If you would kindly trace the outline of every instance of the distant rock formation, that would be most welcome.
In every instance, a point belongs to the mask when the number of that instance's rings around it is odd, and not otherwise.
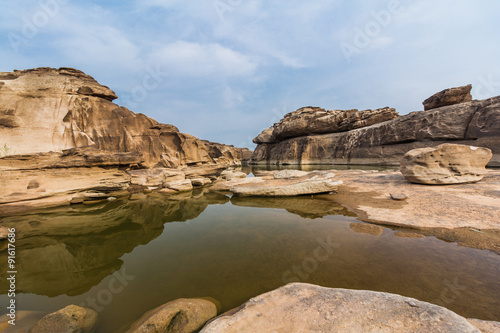
[[[265,130],[253,140],[258,144],[252,156],[251,164],[293,165],[322,164],[399,165],[399,161],[405,153],[415,148],[432,147],[445,143],[454,143],[490,148],[494,155],[488,166],[500,166],[500,96],[482,100],[467,101],[471,86],[444,90],[426,101],[426,111],[415,112],[399,117],[394,109],[389,108],[361,111],[354,110],[338,111],[326,111],[321,108],[306,107],[288,114],[272,127]]]
[[[162,124],[142,114],[137,114],[124,107],[120,107],[111,102],[118,97],[111,89],[98,83],[95,79],[78,70],[69,68],[38,68],[11,72],[0,72],[0,145],[5,145],[17,154],[28,154],[53,151],[60,152],[67,149],[90,146],[99,150],[124,153],[133,152],[142,154],[142,166],[149,167],[153,166],[174,168],[185,166],[215,163],[223,154],[225,163],[232,164],[239,163],[243,154],[248,154],[249,150],[201,141],[192,135],[182,133],[173,125]],[[224,147],[217,149],[225,153],[214,152],[210,145]]]

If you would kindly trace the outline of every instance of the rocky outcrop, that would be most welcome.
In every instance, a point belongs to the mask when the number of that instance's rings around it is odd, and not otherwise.
[[[174,168],[185,166],[214,163],[216,159],[224,158],[220,162],[232,164],[239,162],[244,153],[238,149],[219,144],[205,143],[191,135],[182,133],[173,125],[162,124],[142,114],[137,114],[124,107],[120,107],[112,102],[118,96],[106,86],[101,85],[90,76],[80,71],[69,68],[37,68],[35,69],[0,73],[0,131],[1,143],[17,154],[30,154],[44,152],[61,152],[67,149],[90,146],[99,150],[122,153],[142,153],[142,166],[147,167],[157,166]]]
[[[208,150],[209,156],[217,163],[221,163],[234,164],[239,161],[246,160],[251,158],[253,152],[247,148],[238,148],[231,145],[227,145],[219,143],[202,140],[202,141],[206,146]]]
[[[442,144],[441,146],[416,149],[410,151],[406,153],[401,161],[400,171],[406,179],[413,183],[426,184],[432,185],[439,184],[455,184],[477,182],[483,178],[486,172],[485,167],[493,155],[490,149],[470,146],[451,144]]]
[[[210,319],[217,315],[217,309],[215,304],[207,300],[201,299],[179,299],[167,303],[150,311],[141,317],[126,333],[141,333],[145,332],[156,333],[191,333],[196,332]]]
[[[488,166],[500,166],[500,96],[478,101],[471,101],[408,114],[400,117],[384,118],[372,118],[385,121],[375,123],[370,121],[367,126],[341,132],[336,126],[323,128],[325,133],[309,131],[321,117],[315,118],[311,108],[306,112],[300,110],[287,116],[271,128],[264,131],[253,141],[258,144],[253,154],[250,164],[304,165],[309,164],[354,164],[397,165],[405,153],[415,148],[432,147],[445,143],[455,143],[490,148],[494,155]],[[319,114],[324,111],[313,110]]]
[[[272,127],[265,130],[252,141],[255,143],[275,143],[287,138],[315,134],[342,132],[375,124],[398,117],[397,112],[393,109],[388,107],[380,109],[359,111],[355,109],[351,110],[327,110],[317,107],[305,107],[293,112],[286,114],[283,119]]]
[[[233,186],[230,190],[234,195],[239,196],[271,197],[288,196],[309,195],[313,194],[326,193],[337,191],[338,187],[343,182],[334,179],[335,174],[327,172],[317,171],[304,174],[295,175],[290,169],[274,174],[274,179],[248,183]]]
[[[255,297],[236,309],[232,310],[209,323],[201,330],[202,333],[261,332],[416,332],[464,332],[480,332],[464,318],[442,307],[410,298],[388,293],[368,291],[328,288],[302,283],[292,283],[268,293]]]
[[[452,105],[470,101],[472,100],[472,96],[470,92],[473,86],[469,84],[470,85],[458,87],[446,89],[433,95],[425,100],[422,104],[424,105],[424,110],[428,110],[444,106]]]
[[[95,330],[97,325],[98,315],[94,310],[84,308],[74,305],[70,305],[63,309],[45,316],[35,324],[32,328],[28,330],[28,333],[42,333],[65,332],[93,333]]]

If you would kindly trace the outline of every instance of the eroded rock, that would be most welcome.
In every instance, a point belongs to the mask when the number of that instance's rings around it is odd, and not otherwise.
[[[464,318],[442,307],[410,298],[388,293],[368,291],[328,288],[302,283],[292,283],[268,293],[253,298],[238,308],[217,318],[202,329],[201,333],[264,332],[390,332],[437,332],[441,333],[472,332],[476,333],[480,332]]]
[[[229,190],[238,196],[262,196],[266,197],[281,196],[288,196],[307,195],[332,192],[337,191],[338,187],[343,182],[334,179],[335,174],[326,172],[314,171],[300,177],[281,178],[238,185],[234,186]]]
[[[453,144],[444,144],[434,148],[423,148],[412,150],[405,154],[401,162],[400,171],[407,180],[413,183],[426,184],[455,184],[477,182],[481,180],[486,172],[485,168],[492,156],[491,150],[486,148]]]
[[[435,94],[428,98],[422,103],[424,106],[424,110],[428,110],[444,106],[452,105],[470,101],[472,100],[472,96],[470,92],[473,86],[469,84],[470,85],[458,87],[446,89]]]
[[[215,304],[205,299],[177,299],[177,300],[167,303],[150,311],[141,317],[126,333],[189,333],[196,332],[210,319],[217,315],[217,308]]]
[[[95,331],[98,319],[98,314],[93,310],[74,305],[70,305],[59,311],[46,315],[33,326],[28,332],[29,333],[91,333]]]

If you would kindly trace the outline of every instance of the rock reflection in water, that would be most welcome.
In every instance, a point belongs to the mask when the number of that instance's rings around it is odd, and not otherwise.
[[[232,197],[231,202],[233,205],[245,207],[273,208],[280,209],[284,209],[291,213],[298,215],[302,217],[311,219],[320,218],[331,215],[356,216],[355,214],[349,211],[339,204],[334,202],[323,195],[316,195],[314,196],[286,197]]]
[[[104,278],[115,271],[119,270],[123,263],[120,257],[130,252],[139,245],[148,243],[162,234],[165,222],[185,221],[198,217],[209,204],[223,204],[229,201],[229,197],[216,193],[206,193],[202,191],[169,196],[160,195],[140,196],[133,200],[119,200],[88,206],[81,205],[69,207],[60,207],[25,216],[16,216],[0,219],[0,226],[15,227],[17,235],[16,244],[17,251],[16,256],[18,265],[22,266],[17,275],[17,293],[32,293],[53,297],[64,294],[71,296],[81,294],[98,284]],[[0,270],[7,271],[7,252],[0,252]],[[0,293],[7,293],[8,285],[6,280],[1,280],[0,285]]]

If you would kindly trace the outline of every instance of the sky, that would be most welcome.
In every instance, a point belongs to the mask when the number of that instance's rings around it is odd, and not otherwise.
[[[254,149],[252,139],[288,113],[304,106],[316,106],[328,109],[374,109],[388,106],[393,107],[402,115],[423,109],[422,101],[436,92],[451,87],[473,84],[472,98],[479,99],[500,95],[500,19],[500,0],[313,0],[309,1],[245,0],[109,0],[98,1],[80,0],[0,0],[0,71],[41,67],[72,67],[83,71],[116,92],[119,97],[116,103],[165,123],[176,125],[182,131],[204,139]]]

